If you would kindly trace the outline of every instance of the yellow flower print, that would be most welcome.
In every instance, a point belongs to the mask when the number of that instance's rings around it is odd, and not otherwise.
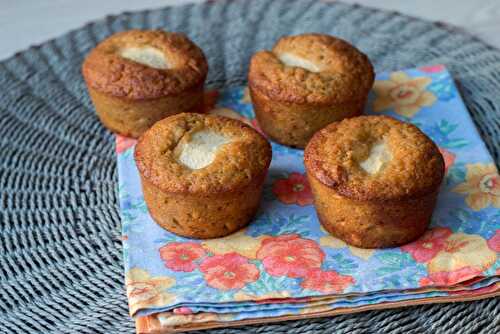
[[[379,80],[374,83],[373,89],[377,96],[373,104],[373,110],[376,112],[381,112],[388,109],[393,108],[397,114],[407,117],[411,117],[417,113],[423,106],[431,106],[436,100],[436,96],[425,89],[432,81],[430,78],[424,77],[411,78],[406,73],[398,71],[391,74],[389,80]]]
[[[496,208],[500,208],[500,177],[494,164],[485,164],[478,163],[474,164],[469,164],[465,167],[467,169],[465,182],[460,184],[452,190],[455,192],[467,195],[465,199],[466,202],[469,207],[477,211],[485,208],[491,205]]]
[[[318,313],[323,312],[332,311],[332,306],[328,305],[321,305],[317,306],[307,307],[300,309],[299,314],[307,314]]]
[[[164,328],[170,328],[176,326],[181,326],[189,324],[197,323],[216,322],[225,322],[232,321],[234,317],[232,314],[220,314],[204,312],[195,314],[181,315],[176,315],[169,312],[165,312],[157,315],[158,320],[160,325],[159,329]]]
[[[238,232],[222,238],[212,239],[206,240],[201,243],[202,247],[216,255],[220,255],[235,252],[247,258],[252,259],[256,259],[256,254],[261,245],[262,240],[266,237],[265,235],[254,238],[245,234],[245,229]]]
[[[456,272],[465,268],[470,269],[475,272],[481,272],[487,269],[495,263],[497,254],[489,248],[485,239],[478,235],[460,233],[456,233],[449,236],[444,247],[427,265],[428,271],[431,274],[442,272]]]
[[[374,251],[373,249],[364,249],[351,246],[347,244],[343,241],[328,234],[328,235],[324,236],[320,238],[320,245],[323,246],[332,248],[337,249],[348,247],[352,254],[356,256],[365,260],[371,257]],[[321,230],[326,233],[329,233],[322,228],[321,226]]]
[[[248,104],[252,103],[250,94],[248,86],[244,88],[244,93],[241,102],[244,103]]]
[[[172,302],[175,300],[175,295],[166,292],[165,290],[171,287],[175,282],[175,278],[165,277],[155,277],[151,278],[149,274],[146,270],[138,268],[133,268],[126,273],[126,287],[130,310],[131,315],[135,314],[140,308],[150,307],[163,306]]]
[[[251,294],[240,291],[235,294],[234,297],[236,301],[260,301],[270,299],[279,299],[286,298],[290,297],[290,293],[288,291],[284,290],[285,291],[275,291],[265,294],[258,294],[260,295]]]

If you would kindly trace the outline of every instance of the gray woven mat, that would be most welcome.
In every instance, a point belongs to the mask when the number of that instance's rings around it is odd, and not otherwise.
[[[185,32],[205,50],[210,64],[209,85],[220,87],[244,83],[249,57],[256,49],[269,48],[280,35],[312,31],[331,33],[349,40],[368,54],[374,62],[378,71],[411,67],[426,64],[444,63],[451,69],[484,140],[498,165],[500,153],[500,52],[463,33],[397,14],[337,3],[324,3],[316,1],[253,1],[235,0],[133,13],[127,13],[95,22],[42,45],[20,53],[0,64],[0,333],[133,333],[134,325],[128,316],[123,281],[119,217],[117,202],[117,176],[112,135],[101,126],[96,117],[80,74],[80,66],[85,54],[100,40],[117,31],[133,28],[161,28]],[[272,332],[277,333],[492,333],[500,327],[500,303],[498,298],[475,302],[415,307],[269,325],[213,330],[212,333]]]

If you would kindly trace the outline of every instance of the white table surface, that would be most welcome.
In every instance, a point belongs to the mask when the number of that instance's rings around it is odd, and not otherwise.
[[[57,37],[69,30],[77,28],[90,21],[112,14],[118,14],[122,12],[197,2],[202,2],[202,0],[76,0],[0,0],[0,59],[6,58],[34,44],[39,44],[51,38]],[[446,22],[461,27],[492,45],[500,48],[500,0],[372,0],[344,0],[350,3],[357,3],[373,7],[397,11],[410,15],[430,20]]]

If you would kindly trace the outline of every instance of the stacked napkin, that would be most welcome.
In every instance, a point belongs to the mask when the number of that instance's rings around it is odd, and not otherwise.
[[[179,237],[159,227],[150,217],[143,199],[140,181],[133,157],[134,139],[117,137],[116,146],[118,157],[120,200],[127,293],[131,316],[135,317],[138,333],[158,333],[313,317],[416,304],[477,299],[500,295],[500,178],[494,163],[479,135],[461,99],[450,75],[443,65],[436,65],[378,75],[367,106],[367,113],[389,115],[416,125],[436,142],[445,158],[446,174],[430,229],[419,240],[398,248],[366,250],[350,246],[328,234],[319,224],[312,202],[312,195],[304,173],[303,151],[272,143],[273,157],[259,213],[247,228],[225,238],[206,240],[196,240]],[[235,87],[206,95],[217,106],[209,112],[237,118],[260,130],[254,116],[247,90],[243,87]]]

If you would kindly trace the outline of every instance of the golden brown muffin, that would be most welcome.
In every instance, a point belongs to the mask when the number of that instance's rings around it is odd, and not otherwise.
[[[89,93],[101,122],[110,130],[126,136],[137,138],[156,122],[171,115],[183,112],[201,110],[203,101],[203,85],[209,68],[202,50],[183,34],[154,30],[131,30],[115,34],[100,43],[89,53],[82,66],[82,71]]]
[[[154,220],[162,227],[178,235],[196,238],[212,238],[225,236],[247,225],[256,212],[259,204],[264,180],[271,160],[271,147],[265,138],[252,128],[240,121],[220,116],[184,113],[168,117],[158,122],[141,137],[135,149],[135,159],[141,178],[145,201]]]
[[[444,173],[444,160],[436,145],[414,125],[405,123],[386,116],[360,116],[331,124],[315,134],[307,146],[304,157],[307,174],[313,192],[315,205],[321,225],[333,235],[355,246],[365,248],[380,248],[401,245],[416,239],[424,233],[430,221]]]
[[[248,77],[249,89],[256,116],[261,128],[269,137],[282,144],[300,148],[304,148],[314,133],[332,122],[361,114],[374,79],[373,68],[367,56],[345,41],[328,35],[316,34],[305,34],[281,38],[271,51],[259,51],[251,59]]]

